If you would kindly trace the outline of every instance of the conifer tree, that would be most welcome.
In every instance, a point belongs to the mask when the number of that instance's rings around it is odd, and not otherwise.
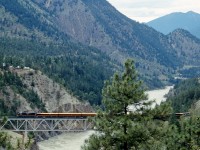
[[[107,81],[103,90],[103,101],[104,111],[97,112],[99,113],[95,120],[95,125],[97,132],[91,136],[88,140],[86,140],[85,144],[82,148],[86,150],[103,150],[116,150],[141,149],[143,145],[147,144],[149,140],[152,140],[150,132],[147,125],[150,125],[153,117],[150,112],[150,108],[151,102],[149,101],[144,101],[147,97],[144,92],[142,85],[142,81],[138,80],[138,76],[135,69],[133,60],[127,60],[125,63],[125,69],[124,74],[120,75],[116,73],[113,78],[111,82]],[[131,105],[133,109],[130,113],[129,109]]]
[[[190,116],[181,116],[178,120],[177,125],[175,125],[171,126],[168,130],[168,134],[167,134],[165,142],[168,149],[175,150],[179,149],[184,150],[199,150],[200,148],[200,125],[199,114],[196,114],[195,110],[194,110],[190,112]]]

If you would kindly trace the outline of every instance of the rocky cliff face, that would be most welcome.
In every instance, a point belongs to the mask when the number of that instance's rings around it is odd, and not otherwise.
[[[166,41],[166,37],[145,25],[141,24],[129,19],[120,13],[105,0],[100,1],[92,0],[55,0],[50,2],[45,0],[31,0],[33,1],[53,15],[54,19],[53,21],[59,30],[69,35],[74,39],[78,41],[87,45],[93,46],[107,53],[112,59],[116,59],[117,61],[122,62],[129,57],[133,57],[141,62],[142,57],[143,62],[151,64],[151,62],[158,63],[163,65],[170,66],[170,63],[174,63],[173,59],[174,59],[172,51],[170,51],[171,47]],[[164,53],[165,58],[168,63],[164,63],[164,58],[161,58]]]
[[[71,37],[75,41],[81,42],[83,44],[98,48],[99,51],[102,51],[112,59],[118,63],[123,63],[125,59],[130,58],[134,58],[137,64],[136,66],[146,81],[145,82],[149,83],[153,82],[155,77],[160,79],[157,85],[161,85],[160,80],[164,80],[168,83],[168,75],[173,72],[176,67],[181,64],[179,60],[176,59],[176,53],[168,42],[167,37],[151,28],[143,24],[134,21],[128,18],[119,12],[105,0],[100,1],[92,0],[56,0],[52,1],[46,0],[30,0],[51,15],[52,21],[57,29],[61,32]]]
[[[26,69],[15,68],[11,67],[10,71],[15,74],[18,74],[21,79],[23,83],[27,88],[29,90],[33,90],[39,97],[42,101],[41,102],[45,105],[45,109],[49,112],[92,112],[93,110],[89,103],[80,101],[62,86],[46,76],[42,72],[31,69],[30,68]],[[14,111],[19,112],[35,112],[42,111],[36,107],[31,107],[33,106],[30,101],[18,93],[17,93],[9,86],[5,87],[3,91],[0,91],[0,99],[2,99],[5,103],[5,105],[11,108],[13,105],[17,106],[17,110]]]
[[[52,112],[56,110],[61,106],[68,104],[74,104],[79,103],[79,100],[73,96],[69,94],[70,93],[66,91],[63,86],[60,85],[43,74],[39,71],[31,70],[17,69],[13,71],[17,73],[18,73],[23,80],[23,82],[27,87],[28,89],[32,90],[37,93],[40,98],[45,105],[45,109],[46,108],[48,112]],[[71,111],[70,109],[66,108],[67,109],[63,111]]]
[[[30,69],[14,69],[13,72],[17,73],[22,79],[23,83],[27,86],[27,88],[34,91],[40,98],[44,104],[47,111],[50,112],[91,112],[92,108],[89,104],[85,102],[81,102],[61,85],[55,82],[51,79],[49,78],[41,72]]]
[[[31,108],[30,104],[22,95],[18,94],[15,93],[11,87],[7,86],[8,87],[4,87],[4,90],[0,90],[0,101],[4,101],[6,107],[7,105],[8,109],[13,109],[12,108],[12,106],[17,106],[16,112],[20,112],[29,111],[27,112],[36,111],[37,113],[38,109],[35,109],[35,110]],[[8,111],[10,110],[6,110]]]
[[[106,33],[105,29],[93,14],[91,10],[88,6],[88,5],[83,2],[85,1],[79,0],[75,0],[77,1],[71,0],[63,0],[65,1],[57,0],[52,1],[46,0],[33,0],[43,8],[44,8],[49,11],[48,12],[53,14],[54,19],[53,20],[58,29],[66,34],[70,35],[72,37],[79,42],[83,43],[86,45],[93,46],[107,53],[112,56],[117,56],[120,61],[124,59],[123,55],[115,55],[120,53],[119,48],[113,43],[112,39],[109,34]]]

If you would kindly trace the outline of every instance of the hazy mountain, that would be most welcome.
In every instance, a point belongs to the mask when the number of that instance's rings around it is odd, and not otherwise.
[[[188,31],[197,37],[200,38],[200,14],[190,11],[186,13],[184,13],[178,12],[169,14],[169,15],[164,16],[151,21],[146,24],[152,27],[158,31],[163,33],[166,34],[167,34],[173,31],[174,30],[179,28],[184,29]]]

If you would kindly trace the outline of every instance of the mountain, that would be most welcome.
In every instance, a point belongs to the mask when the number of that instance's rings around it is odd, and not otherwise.
[[[37,65],[40,69],[46,68],[46,73],[61,81],[61,83],[64,77],[64,84],[69,87],[72,92],[84,99],[94,99],[95,94],[100,102],[101,89],[103,86],[103,80],[108,79],[114,70],[119,70],[124,60],[131,57],[135,59],[137,67],[141,73],[142,78],[145,79],[148,86],[153,87],[162,86],[161,79],[168,79],[168,73],[173,71],[179,62],[172,60],[176,57],[167,43],[166,45],[166,37],[152,29],[129,19],[120,13],[106,1],[100,1],[102,2],[81,0],[75,1],[71,0],[67,1],[57,0],[53,1],[49,0],[16,0],[10,1],[0,0],[1,22],[0,35],[4,51],[7,56],[15,56],[25,58],[21,56],[34,56],[35,60],[39,60],[37,57],[45,56],[51,59],[65,58],[61,59],[63,66],[69,66],[69,68],[74,68],[73,71],[68,69],[62,69],[56,70],[43,65],[44,61]],[[20,60],[24,66],[35,67],[33,62],[38,63],[38,61],[28,61]],[[67,54],[71,58],[65,59]],[[153,33],[147,36],[146,32]],[[81,80],[82,84],[75,83]],[[96,7],[100,7],[96,13]],[[51,69],[54,73],[48,73]],[[98,88],[93,86],[93,84],[99,86]],[[95,70],[90,68],[95,66]],[[54,61],[49,61],[53,63],[55,67]],[[29,62],[27,65],[23,62]],[[84,63],[88,65],[83,67]],[[154,42],[154,40],[159,41],[161,42]],[[160,80],[156,80],[157,76]],[[150,38],[155,36],[155,39]],[[95,73],[90,74],[91,71]],[[33,58],[28,58],[32,60]],[[97,66],[102,66],[102,68]]]
[[[171,101],[174,112],[187,112],[193,110],[199,110],[200,104],[200,79],[198,78],[193,78],[191,79],[187,79],[180,82],[176,84],[175,85],[173,89],[171,90],[170,91],[167,96],[167,101]]]
[[[111,59],[116,61],[122,64],[126,58],[134,58],[136,62],[138,68],[141,73],[146,79],[151,80],[155,77],[160,79],[167,78],[169,72],[170,72],[180,64],[179,60],[177,61],[175,56],[176,56],[170,45],[166,42],[167,38],[162,34],[143,24],[134,21],[128,18],[119,12],[105,0],[100,1],[92,0],[70,0],[66,1],[58,0],[50,1],[52,0],[32,0],[32,1],[54,17],[53,21],[59,30],[60,31],[65,33],[77,41],[90,46],[95,47],[108,55]],[[155,79],[153,79],[154,83]]]
[[[181,77],[188,78],[194,78],[194,77],[198,78],[200,75],[200,53],[200,40],[194,36],[189,32],[185,30],[181,29],[177,29],[167,35],[168,37],[169,42],[177,54],[177,59],[183,60],[183,66],[178,68],[177,71],[180,74],[177,76]]]
[[[163,86],[171,81],[174,73],[185,65],[198,65],[199,56],[195,58],[182,56],[178,57],[181,50],[181,45],[174,48],[174,43],[178,42],[182,45],[182,42],[176,41],[170,41],[170,38],[177,40],[172,34],[170,37],[158,32],[152,28],[134,21],[128,18],[119,12],[105,0],[98,1],[96,0],[0,0],[0,64],[6,64],[5,67],[14,66],[26,66],[42,72],[52,79],[65,87],[72,95],[76,95],[79,99],[88,101],[92,104],[101,104],[101,90],[105,80],[109,78],[116,71],[122,70],[122,65],[125,59],[130,58],[134,58],[136,67],[140,73],[140,77],[143,79],[147,86],[153,88]],[[187,38],[188,34],[184,34],[183,38]],[[193,38],[188,44],[193,41]],[[3,70],[4,67],[0,66]]]
[[[51,1],[41,0],[32,0],[55,17],[54,20],[55,24],[57,25],[59,30],[69,35],[80,42],[88,45],[93,46],[109,54],[113,58],[121,62],[128,57],[135,57],[138,59],[142,58],[144,61],[144,57],[149,63],[153,62],[168,66],[172,63],[173,59],[173,54],[169,52],[170,47],[164,43],[162,43],[162,40],[165,40],[165,37],[154,30],[143,24],[140,24],[128,18],[120,13],[112,6],[105,0],[100,1],[92,0],[70,0],[66,1],[58,0]],[[168,62],[166,65],[162,58],[162,53],[165,53],[165,58]],[[150,37],[154,37],[153,39]],[[155,45],[155,41],[157,41]]]
[[[147,23],[148,26],[152,27],[158,31],[164,34],[168,34],[174,30],[179,28],[184,29],[190,32],[191,33],[195,36],[199,38],[200,38],[200,14],[190,11],[186,13],[184,13],[178,12],[169,14],[165,16],[158,18]]]
[[[113,62],[110,58],[96,48],[81,44],[72,39],[66,34],[60,32],[52,21],[54,18],[44,10],[34,3],[29,0],[24,1],[22,0],[14,0],[9,2],[4,0],[0,1],[0,11],[2,12],[0,16],[0,49],[1,64],[6,62],[6,66],[12,65],[16,67],[19,66],[27,66],[41,71],[46,74],[51,78],[62,84],[75,95],[79,97],[79,99],[86,100],[96,104],[100,103],[101,97],[101,90],[103,86],[104,80],[108,79],[112,75],[114,71],[122,67],[117,63]]]
[[[200,62],[200,60],[197,58],[200,58],[200,39],[199,39],[194,36],[189,32],[185,30],[181,29],[177,29],[167,35],[169,40],[169,42],[176,52],[177,54],[177,58],[181,60],[184,60],[184,65],[189,65],[193,64],[195,66],[199,66]]]
[[[53,24],[56,24],[60,32],[64,32],[72,38],[82,43],[95,47],[104,52],[112,59],[118,62],[123,62],[124,59],[130,57],[135,59],[137,68],[142,75],[145,82],[149,85],[157,86],[160,85],[159,81],[168,81],[169,74],[173,74],[173,71],[177,68],[182,68],[185,66],[199,66],[199,56],[197,53],[200,51],[199,46],[199,42],[196,42],[196,37],[189,34],[182,34],[182,39],[180,40],[174,33],[170,37],[162,34],[144,24],[141,24],[130,19],[120,13],[106,1],[102,0],[101,2],[94,0],[75,0],[77,1],[70,0],[66,1],[56,0],[52,1],[40,0],[31,0],[54,16]],[[180,56],[181,51],[186,51],[191,55]],[[187,41],[188,48],[185,43],[181,42],[182,40]],[[180,44],[174,48],[174,43]]]

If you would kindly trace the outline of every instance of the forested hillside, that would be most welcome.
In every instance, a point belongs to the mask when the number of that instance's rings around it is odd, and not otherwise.
[[[1,0],[0,3],[0,7],[1,15],[0,13],[1,23],[1,27],[0,29],[1,33],[0,35],[3,36],[15,37],[25,39],[43,41],[41,42],[47,43],[50,41],[57,41],[57,42],[65,39],[68,40],[67,36],[58,31],[51,21],[49,17],[49,14],[46,14],[45,11],[41,10],[29,0],[24,1],[22,0]]]
[[[194,36],[189,32],[185,30],[181,29],[178,29],[174,31],[167,35],[168,37],[169,42],[172,46],[176,52],[177,54],[178,59],[183,60],[184,60],[184,65],[186,66],[191,65],[195,66],[199,66],[200,62],[200,59],[197,58],[200,58],[200,39],[199,39]]]
[[[172,102],[172,106],[174,110],[174,112],[188,112],[190,108],[195,109],[197,107],[199,107],[200,95],[200,80],[199,78],[196,78],[192,79],[188,79],[180,82],[175,85],[173,90],[169,93],[169,97],[166,99]],[[197,102],[199,103],[196,103]]]
[[[199,66],[199,56],[200,50],[199,48],[200,44],[189,34],[183,34],[182,38],[177,38],[176,34],[171,34],[170,36],[166,36],[143,24],[141,24],[130,19],[120,13],[106,1],[104,0],[100,2],[93,0],[79,0],[75,1],[71,0],[67,1],[57,0],[54,1],[50,0],[31,0],[47,13],[53,14],[53,19],[52,21],[56,26],[59,31],[65,33],[74,39],[82,43],[93,46],[106,53],[111,59],[115,59],[116,61],[121,62],[127,58],[134,58],[136,62],[136,66],[145,81],[149,87],[158,87],[170,82],[175,71],[178,67],[182,72],[182,68],[186,66]],[[189,75],[189,72],[185,71],[184,75]],[[183,51],[188,51],[180,56]],[[195,44],[195,48],[191,46]],[[187,41],[186,43],[181,41]],[[175,43],[178,43],[177,47]],[[190,53],[189,56],[186,54]]]
[[[98,1],[78,0],[77,1],[71,0],[68,1],[64,0],[9,0],[10,1],[2,0],[0,3],[0,50],[1,64],[6,62],[6,65],[23,66],[29,67],[40,70],[51,78],[63,85],[75,95],[81,99],[89,101],[92,104],[100,104],[101,98],[101,90],[103,86],[103,82],[111,76],[114,71],[119,71],[122,69],[121,65],[126,58],[134,58],[136,67],[140,71],[140,76],[144,81],[146,86],[150,88],[157,88],[169,84],[173,81],[174,74],[179,73],[179,71],[185,71],[183,74],[187,76],[188,72],[182,69],[185,65],[199,67],[199,55],[194,55],[199,53],[199,42],[196,42],[195,53],[190,56],[184,55],[178,56],[183,53],[184,46],[194,44],[193,38],[189,41],[187,37],[191,38],[188,34],[184,34],[180,41],[175,34],[166,36],[143,24],[138,23],[126,17],[120,13],[106,1],[102,0],[100,4]],[[182,40],[187,40],[188,44],[182,45]],[[175,43],[179,45],[174,47]]]
[[[5,62],[7,66],[13,65],[14,66],[25,66],[40,70],[56,81],[60,83],[81,99],[87,100],[92,104],[100,104],[101,98],[101,90],[103,86],[103,82],[111,76],[115,70],[121,70],[121,65],[116,61],[114,61],[107,55],[95,48],[89,47],[82,44],[78,43],[73,40],[71,41],[67,34],[62,33],[53,23],[54,17],[44,9],[30,1],[15,0],[10,3],[3,1],[0,2],[1,6],[0,9],[2,13],[1,18],[1,38],[0,42],[1,64]],[[159,80],[155,80],[155,77],[152,78],[148,75],[142,74],[142,79],[143,77],[149,87],[155,87],[164,85]],[[141,63],[136,65],[141,69]],[[143,70],[150,67],[144,66]]]
[[[74,39],[84,44],[88,45],[93,46],[106,53],[110,58],[115,60],[121,63],[128,58],[134,58],[137,63],[137,66],[142,75],[148,82],[154,84],[154,80],[150,79],[155,76],[161,81],[165,80],[167,83],[169,79],[169,73],[173,73],[173,68],[180,64],[179,60],[174,61],[176,55],[167,41],[166,37],[163,35],[143,24],[140,24],[134,21],[129,19],[125,16],[120,13],[105,0],[102,0],[101,2],[93,0],[90,1],[86,0],[81,0],[75,1],[71,0],[67,1],[57,0],[53,1],[39,0],[31,0],[43,9],[49,13],[55,15],[53,21],[59,30],[69,35]],[[162,83],[159,84],[161,87]]]
[[[81,99],[84,100],[89,100],[93,104],[99,104],[101,97],[101,89],[103,85],[104,80],[108,78],[112,74],[112,70],[119,69],[119,66],[114,66],[107,56],[96,49],[73,44],[65,46],[57,46],[49,44],[48,46],[44,44],[34,41],[23,40],[6,38],[1,38],[0,43],[0,49],[1,57],[0,61],[1,64],[5,63],[7,67],[12,65],[16,67],[19,66],[24,66],[33,68],[42,71],[57,82],[63,85]]]
[[[104,80],[108,78],[112,74],[114,70],[122,68],[118,63],[111,61],[111,59],[98,50],[75,42],[71,42],[69,38],[66,34],[60,32],[52,22],[52,16],[30,1],[13,0],[8,3],[5,1],[0,1],[0,11],[3,13],[0,15],[1,21],[1,31],[0,50],[1,64],[5,62],[7,66],[11,65],[16,66],[25,66],[41,70],[43,72],[56,81],[60,83],[81,99],[90,101],[93,104],[99,104],[101,97],[101,90]]]

